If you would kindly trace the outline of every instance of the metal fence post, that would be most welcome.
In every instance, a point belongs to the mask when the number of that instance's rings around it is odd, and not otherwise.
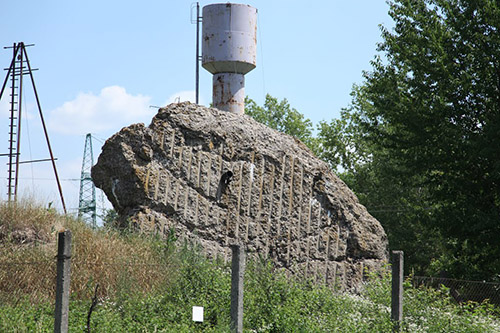
[[[234,332],[239,333],[243,332],[243,298],[245,262],[245,251],[241,245],[231,245],[232,253],[232,267],[231,290],[231,331]]]
[[[71,231],[67,230],[63,232],[59,232],[58,237],[57,271],[56,292],[55,315],[54,332],[58,333],[60,332],[64,333],[68,332],[69,297],[70,281],[71,244]]]
[[[403,251],[392,251],[392,288],[391,311],[391,318],[394,324],[394,331],[400,331],[401,327],[401,323],[403,318],[403,259],[404,255]]]

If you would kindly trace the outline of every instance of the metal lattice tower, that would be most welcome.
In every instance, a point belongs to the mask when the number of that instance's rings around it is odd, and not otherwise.
[[[80,182],[79,203],[78,217],[95,228],[96,226],[96,192],[94,184],[91,177],[91,169],[93,165],[93,161],[92,138],[90,133],[86,135]]]
[[[42,111],[41,106],[32,72],[38,69],[32,69],[26,51],[26,47],[35,45],[31,44],[27,45],[22,42],[18,42],[9,47],[3,47],[7,49],[13,48],[13,56],[9,68],[6,68],[7,72],[4,82],[0,91],[0,100],[2,97],[8,82],[10,81],[10,113],[9,136],[9,152],[6,154],[0,154],[0,156],[8,156],[8,202],[17,200],[19,174],[19,165],[25,163],[33,163],[51,161],[64,213],[66,213],[66,208],[58,175],[54,156],[51,147],[49,138]],[[22,111],[21,104],[23,100],[23,76],[28,75],[31,81],[38,109],[41,122],[45,137],[50,158],[27,161],[20,161],[21,135],[21,119]]]

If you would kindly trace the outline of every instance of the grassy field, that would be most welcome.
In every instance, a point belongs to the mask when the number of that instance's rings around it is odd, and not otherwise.
[[[95,288],[98,283],[98,303],[91,315],[90,326],[93,332],[229,332],[230,284],[230,267],[221,260],[206,259],[197,248],[187,244],[181,244],[172,234],[167,240],[151,235],[105,229],[93,230],[80,222],[29,202],[22,202],[14,206],[0,204],[0,332],[53,332],[53,313],[54,309],[56,237],[58,230],[71,229],[73,236],[70,317],[70,331],[78,332],[87,330],[87,318]],[[290,279],[261,258],[253,257],[248,262],[245,278],[244,327],[249,332],[391,332],[390,309],[390,276],[371,276],[360,295],[333,293],[330,289],[305,281]],[[456,304],[449,298],[447,290],[413,289],[408,281],[405,286],[403,331],[415,332],[500,332],[500,316],[498,310],[487,304]],[[205,319],[204,323],[192,323],[191,310],[194,305],[205,307]]]

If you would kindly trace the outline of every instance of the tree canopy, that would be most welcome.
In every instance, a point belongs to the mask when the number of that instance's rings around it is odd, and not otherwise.
[[[382,28],[383,41],[378,46],[379,55],[372,61],[372,70],[364,72],[364,82],[353,87],[351,105],[342,111],[340,118],[318,124],[317,136],[313,136],[312,124],[284,100],[280,102],[268,95],[263,108],[247,98],[247,113],[271,127],[295,136],[305,142],[316,154],[327,162],[355,192],[371,214],[381,222],[388,234],[391,249],[405,250],[405,263],[415,274],[436,274],[445,272],[451,277],[487,280],[500,280],[500,95],[500,2],[492,0],[395,0],[389,3],[389,13],[395,24],[393,29]]]
[[[348,170],[347,178],[355,190],[364,196],[369,210],[384,223],[395,244],[406,244],[400,232],[413,231],[412,240],[423,242],[432,265],[457,277],[492,278],[500,271],[500,252],[498,237],[500,233],[500,68],[500,8],[496,1],[424,0],[390,2],[390,14],[396,24],[393,31],[382,29],[383,42],[378,47],[383,56],[373,60],[373,70],[364,74],[365,82],[354,90],[352,108],[345,110],[342,120],[357,131],[349,130],[343,135],[355,139],[360,147],[369,147],[369,156],[362,148],[357,155],[369,160]],[[395,217],[385,216],[374,207],[370,208],[374,200],[379,207],[389,206],[391,213],[402,213]],[[413,246],[411,250],[418,250],[419,246]]]
[[[295,137],[303,142],[311,149],[315,149],[314,139],[312,134],[313,130],[312,122],[294,108],[291,107],[286,98],[280,101],[276,98],[268,94],[266,94],[264,106],[258,106],[257,103],[248,97],[245,98],[245,113],[249,115],[259,122],[279,131]]]

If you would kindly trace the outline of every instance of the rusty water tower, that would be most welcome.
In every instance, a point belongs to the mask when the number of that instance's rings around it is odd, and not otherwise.
[[[257,9],[245,4],[223,3],[204,6],[202,16],[202,66],[213,75],[213,106],[221,110],[232,112],[238,114],[244,114],[244,103],[245,95],[244,86],[245,79],[244,75],[256,67],[256,49]]]

